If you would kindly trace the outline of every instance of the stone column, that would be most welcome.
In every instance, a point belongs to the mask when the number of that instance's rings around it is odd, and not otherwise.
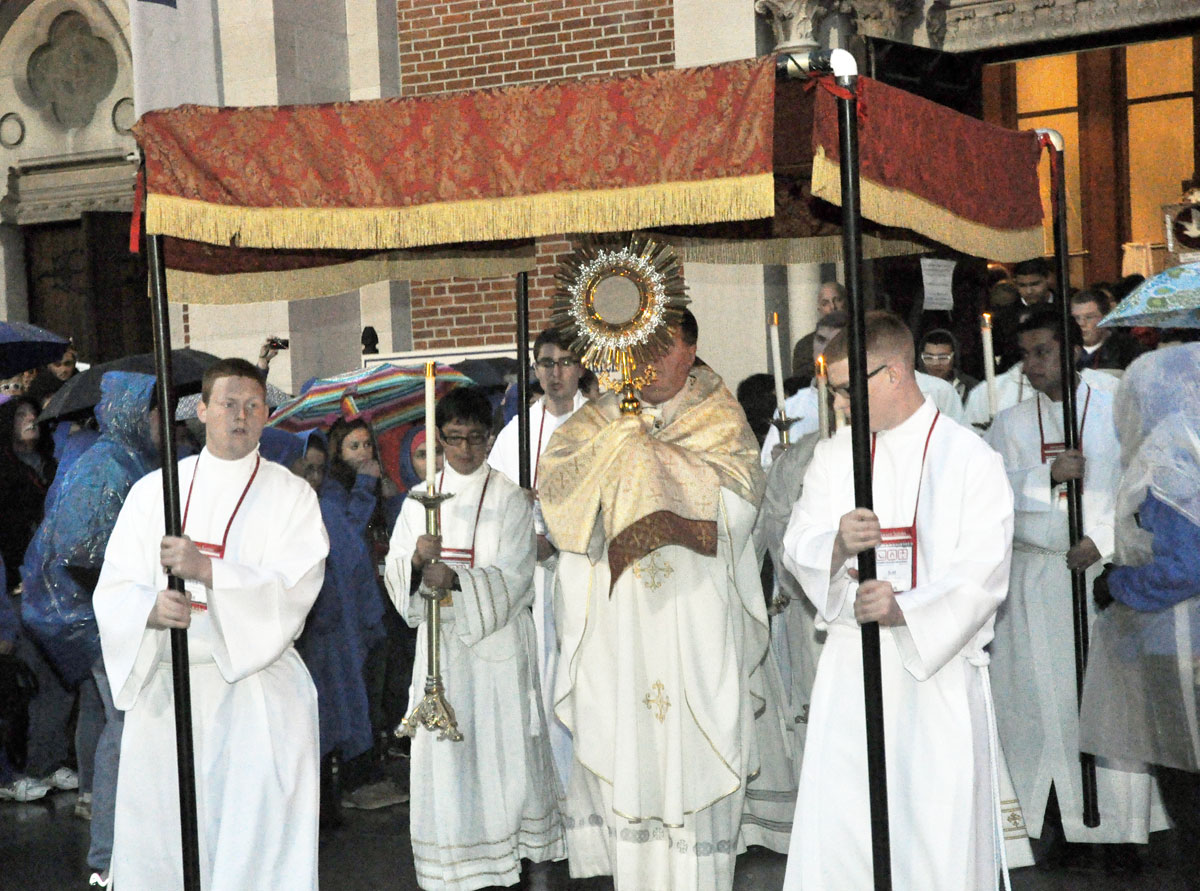
[[[769,18],[775,39],[774,51],[801,50],[818,46],[815,35],[821,21],[829,12],[829,0],[755,0],[754,7],[756,12]]]
[[[24,240],[19,226],[7,225],[0,225],[0,319],[7,321],[27,321],[29,317],[28,293],[24,253]]]

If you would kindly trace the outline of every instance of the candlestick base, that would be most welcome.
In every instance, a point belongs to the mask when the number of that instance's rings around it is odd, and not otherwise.
[[[458,728],[455,713],[445,697],[444,688],[440,679],[431,677],[426,680],[423,698],[408,716],[404,718],[394,732],[397,737],[414,737],[420,726],[431,732],[439,732],[438,740],[463,741],[463,736]]]

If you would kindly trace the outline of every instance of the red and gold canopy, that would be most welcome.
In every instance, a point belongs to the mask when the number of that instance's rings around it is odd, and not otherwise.
[[[530,239],[544,235],[656,229],[679,244],[685,260],[776,262],[831,258],[840,250],[836,217],[819,199],[838,200],[836,117],[833,96],[792,83],[777,84],[773,57],[701,68],[666,70],[629,77],[410,98],[304,106],[225,108],[189,106],[146,114],[134,128],[146,162],[146,231],[171,237],[166,250],[173,299],[212,302],[316,296],[383,279],[505,274],[534,265]],[[1039,255],[1042,249],[1036,137],[984,124],[883,84],[859,78],[863,216],[884,228],[868,229],[867,254],[920,249],[923,237],[969,253],[1007,260]]]

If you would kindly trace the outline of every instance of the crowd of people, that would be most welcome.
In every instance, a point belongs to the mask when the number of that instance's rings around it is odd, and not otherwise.
[[[990,384],[966,373],[981,366],[946,326],[917,331],[886,310],[865,318],[874,506],[855,507],[845,289],[823,284],[815,332],[797,342],[785,405],[754,375],[732,393],[700,356],[696,318],[684,310],[640,395],[641,413],[622,413],[616,394],[587,393],[587,373],[564,334],[549,328],[535,340],[529,489],[521,489],[516,407],[474,386],[452,389],[437,402],[435,429],[410,428],[395,467],[383,467],[370,421],[352,417],[303,436],[264,427],[269,414],[262,367],[226,359],[206,371],[196,416],[204,442],[181,448],[182,536],[165,536],[154,379],[134,373],[106,373],[93,425],[52,431],[37,418],[72,354],[9,388],[0,407],[0,486],[8,508],[0,545],[9,596],[0,599],[0,651],[37,679],[37,693],[0,717],[0,798],[31,802],[57,789],[78,789],[77,814],[91,820],[90,884],[127,890],[179,886],[181,837],[147,830],[179,825],[169,632],[188,629],[202,882],[206,888],[315,888],[318,833],[338,827],[343,807],[380,808],[407,802],[414,866],[421,888],[467,890],[517,884],[524,863],[568,859],[572,877],[611,875],[617,889],[731,889],[737,855],[754,844],[788,855],[786,889],[870,888],[872,855],[860,626],[879,623],[893,880],[901,889],[996,889],[1012,866],[1097,860],[1109,871],[1137,872],[1150,831],[1180,826],[1182,875],[1198,882],[1188,829],[1200,826],[1200,734],[1196,730],[1190,614],[1200,592],[1182,557],[1199,539],[1200,349],[1185,332],[1163,332],[1161,347],[1096,324],[1132,283],[1056,295],[1048,264],[1034,259],[992,288],[997,365]],[[441,601],[440,670],[462,741],[419,730],[407,749],[392,732],[425,694],[428,599]],[[1076,698],[1071,575],[1085,575],[1096,648],[1081,712]],[[1099,826],[1084,821],[1080,752],[1095,755]],[[1082,538],[1070,539],[1066,488],[1082,485]],[[1077,448],[1066,449],[1062,401],[1069,388],[1078,406]],[[443,496],[435,535],[420,498],[430,479]],[[388,756],[409,759],[407,789],[381,768]],[[856,556],[874,549],[876,578],[859,580]],[[1073,380],[1062,378],[1063,350],[1073,356]],[[1062,299],[1076,323],[1063,335]],[[1183,380],[1167,399],[1154,385]]]

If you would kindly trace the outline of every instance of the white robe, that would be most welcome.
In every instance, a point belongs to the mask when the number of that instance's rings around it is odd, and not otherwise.
[[[562,789],[566,789],[572,760],[572,743],[570,733],[553,712],[553,687],[558,665],[559,652],[553,610],[553,597],[546,594],[552,590],[553,577],[557,566],[557,553],[537,565],[534,575],[534,598],[532,607],[537,645],[539,678],[543,707],[556,769]],[[574,397],[571,410],[560,416],[550,414],[546,409],[544,397],[530,408],[531,461],[531,486],[536,494],[538,460],[550,441],[553,432],[573,414],[587,399],[578,391]],[[519,484],[520,459],[518,418],[513,418],[498,435],[489,455],[487,463],[504,474],[515,484]],[[535,525],[537,533],[546,534],[535,512]]]
[[[455,496],[441,505],[442,548],[468,549],[474,539],[474,567],[455,566],[461,590],[452,591],[453,604],[441,608],[441,673],[447,698],[464,738],[459,742],[444,741],[419,728],[412,744],[410,826],[416,872],[420,888],[465,890],[518,882],[522,857],[536,862],[563,857],[563,831],[554,772],[538,692],[534,631],[530,611],[535,552],[532,514],[527,493],[485,463],[471,475],[459,475],[448,463],[441,477],[441,490]],[[411,592],[411,560],[417,538],[426,531],[426,509],[414,498],[407,498],[392,535],[386,567],[386,584],[398,611],[411,627],[420,627],[408,713],[422,698],[426,672],[425,597]],[[426,491],[423,483],[412,491]]]
[[[922,474],[922,453],[936,410],[928,399],[907,421],[878,436],[874,469],[874,509],[884,528],[910,525],[919,489],[917,586],[896,598],[908,624],[881,630],[881,658],[893,877],[896,888],[941,891],[994,890],[1002,861],[995,756],[985,646],[991,637],[993,617],[1007,590],[1012,524],[1012,497],[999,456],[966,429],[941,416],[930,440]],[[852,559],[830,576],[830,564],[839,518],[854,507],[853,468],[849,428],[817,447],[784,539],[784,560],[818,610],[818,626],[829,630],[817,670],[785,888],[809,891],[859,891],[872,886],[872,873],[860,630],[852,612],[857,585],[847,575]]]
[[[202,888],[313,889],[317,887],[318,735],[316,690],[293,644],[320,589],[329,545],[315,494],[305,481],[264,459],[229,531],[225,558],[212,560],[213,586],[186,583],[192,601],[207,601],[207,612],[193,612],[188,634]],[[117,707],[126,711],[118,782],[112,877],[126,891],[149,891],[183,887],[170,640],[168,631],[147,629],[146,620],[166,580],[158,560],[164,522],[161,472],[154,472],[132,487],[110,538],[94,600],[106,669]],[[222,461],[206,451],[179,463],[180,489],[185,498],[199,468],[184,531],[192,540],[219,543],[258,457],[256,451],[239,461]]]
[[[1091,829],[1083,825],[1070,573],[1064,560],[1069,544],[1065,486],[1052,486],[1049,462],[1042,463],[1038,416],[1047,442],[1063,442],[1063,406],[1041,395],[998,413],[985,438],[1003,457],[1015,498],[1014,550],[1008,600],[998,614],[992,647],[992,678],[1001,740],[1031,836],[1039,837],[1052,783],[1055,789],[1068,842],[1146,843],[1148,830],[1166,828],[1160,817],[1151,827],[1152,779],[1143,765],[1097,763],[1097,782],[1101,824]],[[1076,395],[1077,416],[1082,420],[1082,447],[1086,460],[1083,488],[1083,533],[1095,543],[1102,558],[1087,571],[1089,627],[1097,614],[1090,593],[1091,583],[1114,551],[1113,510],[1120,473],[1120,450],[1113,423],[1112,396],[1080,382]]]
[[[555,691],[557,715],[575,735],[575,765],[568,788],[566,817],[572,877],[612,874],[618,890],[730,889],[747,791],[743,778],[760,772],[759,741],[754,716],[766,707],[766,673],[777,668],[768,659],[767,622],[750,535],[755,514],[753,505],[722,488],[717,555],[709,558],[679,545],[659,547],[621,575],[611,593],[607,545],[597,533],[594,554],[561,553],[555,592],[563,655]],[[763,714],[763,721],[781,720],[777,712]]]
[[[1037,392],[1023,373],[1023,363],[1017,362],[1003,373],[996,376],[997,413],[1032,398]],[[984,379],[969,392],[965,401],[965,421],[975,427],[986,428],[991,420],[987,391],[987,383]],[[1121,382],[1119,378],[1106,372],[1092,369],[1083,369],[1079,373],[1083,380],[1099,392],[1114,393]]]
[[[793,736],[795,772],[798,777],[809,716],[811,692],[825,632],[816,630],[816,610],[805,595],[796,579],[784,565],[782,557],[783,538],[793,508],[802,490],[803,478],[818,440],[813,434],[794,442],[772,466],[767,478],[766,489],[754,530],[755,545],[760,560],[769,552],[774,568],[775,580],[774,602],[787,603],[771,620],[771,646],[777,661],[786,693],[783,703],[787,723]]]
[[[819,430],[817,389],[815,383],[798,391],[785,401],[786,417],[798,419],[789,428],[789,441],[796,444],[804,435]],[[939,378],[917,371],[915,375],[921,392],[931,398],[936,408],[948,417],[963,424],[965,415],[962,400],[953,385]],[[769,468],[773,460],[772,451],[780,440],[778,430],[773,424],[766,433],[760,456],[763,469]]]

